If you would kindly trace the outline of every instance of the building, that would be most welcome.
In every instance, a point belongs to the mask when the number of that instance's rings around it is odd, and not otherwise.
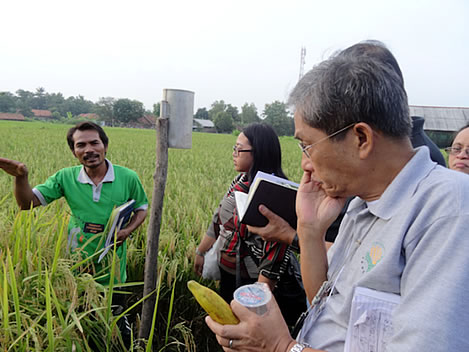
[[[192,129],[193,131],[215,133],[216,131],[213,121],[209,120],[201,119],[195,119],[194,117],[193,121],[193,125]]]
[[[443,107],[410,105],[410,116],[422,116],[425,120],[424,129],[428,136],[441,148],[450,146],[452,140],[455,132],[469,123],[469,108],[465,107]]]
[[[99,115],[95,113],[83,113],[78,115],[79,118],[84,118],[88,120],[92,120],[97,121],[99,117]]]
[[[0,120],[6,120],[21,121],[25,121],[25,117],[22,114],[18,113],[8,113],[0,112]]]
[[[143,128],[155,128],[156,124],[156,117],[153,115],[149,114],[145,114],[145,115],[137,120],[138,124]]]
[[[48,110],[33,109],[31,110],[35,118],[45,121],[49,121],[53,119],[52,114],[52,112]]]

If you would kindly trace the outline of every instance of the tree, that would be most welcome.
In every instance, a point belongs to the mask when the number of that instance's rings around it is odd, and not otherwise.
[[[103,121],[112,126],[114,125],[114,108],[113,108],[115,101],[115,99],[111,97],[101,97],[97,103],[95,105],[95,111],[99,116],[99,120]]]
[[[233,122],[232,117],[229,113],[225,111],[221,111],[216,114],[213,121],[217,132],[224,133],[231,133],[233,130]]]
[[[260,122],[260,118],[258,114],[256,106],[252,103],[251,104],[245,103],[241,108],[240,121],[242,125],[247,125],[253,123]]]
[[[64,102],[58,109],[62,116],[66,116],[68,111],[74,116],[85,113],[92,113],[95,109],[94,103],[86,99],[80,95],[76,97],[68,97]]]
[[[226,109],[226,105],[223,100],[219,100],[221,101],[214,101],[216,102],[212,103],[211,108],[208,112],[209,116],[209,119],[213,121],[215,120],[215,116],[220,112],[224,112]]]
[[[15,97],[12,93],[8,92],[0,92],[0,112],[3,112],[12,113],[16,112],[16,104]]]
[[[159,116],[160,118],[160,108],[161,110],[160,102],[159,102],[155,104],[153,104],[153,112],[152,112],[154,116],[158,118]]]
[[[19,113],[23,114],[25,116],[30,117],[34,116],[31,110],[32,108],[32,103],[34,96],[35,95],[31,92],[20,89],[16,91],[18,98],[16,102],[17,106],[16,107]]]
[[[206,109],[205,107],[203,108],[199,108],[194,116],[194,118],[199,119],[209,119],[209,113]]]
[[[114,103],[113,108],[114,116],[116,120],[123,124],[126,124],[130,122],[135,122],[139,118],[143,116],[145,111],[143,103],[135,100],[125,99],[119,99]]]
[[[238,122],[240,122],[239,111],[238,113],[238,108],[233,106],[230,104],[228,104],[225,111],[231,115],[232,119],[235,123]]]
[[[294,131],[294,123],[293,119],[289,113],[286,104],[279,101],[275,101],[271,104],[266,104],[263,114],[265,122],[272,126],[272,127],[276,132],[279,136],[288,135],[293,135]]]
[[[32,103],[32,107],[35,109],[45,110],[48,108],[47,104],[47,100],[45,88],[41,87],[39,87],[34,94],[34,97]]]

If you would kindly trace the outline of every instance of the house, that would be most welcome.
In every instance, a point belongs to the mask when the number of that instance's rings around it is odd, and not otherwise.
[[[96,121],[99,117],[99,115],[95,113],[83,113],[78,115],[79,118],[84,118],[88,120],[94,120]]]
[[[0,111],[0,120],[10,120],[21,121],[25,121],[25,117],[22,114],[18,113],[1,113]]]
[[[47,121],[52,119],[52,112],[48,110],[33,109],[31,110],[35,118],[38,118],[36,119]]]
[[[138,124],[142,128],[155,128],[156,124],[156,118],[155,116],[150,114],[147,114],[137,120]]]
[[[193,131],[202,132],[216,133],[216,130],[213,121],[209,120],[201,119],[195,119],[194,117],[193,121],[193,125],[192,129]]]
[[[441,148],[449,146],[453,138],[455,132],[469,123],[469,107],[448,107],[422,106],[410,105],[409,107],[411,116],[420,116],[425,119],[424,128],[425,131],[432,140]]]

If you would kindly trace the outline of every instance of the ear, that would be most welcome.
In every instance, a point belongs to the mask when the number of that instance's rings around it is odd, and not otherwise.
[[[359,122],[353,126],[353,132],[356,138],[356,145],[360,159],[364,160],[368,158],[372,151],[375,143],[375,137],[374,131],[369,124],[363,122]]]
[[[75,149],[71,149],[71,151],[75,158],[77,158],[76,154],[74,150]]]

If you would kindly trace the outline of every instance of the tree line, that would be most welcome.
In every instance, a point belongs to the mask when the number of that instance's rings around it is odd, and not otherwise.
[[[252,103],[245,103],[241,108],[240,112],[237,107],[227,104],[222,100],[213,102],[209,111],[205,108],[199,108],[195,113],[194,118],[212,120],[218,133],[230,133],[235,129],[239,129],[251,123],[260,122],[270,124],[279,135],[293,135],[294,129],[293,119],[285,103],[279,101],[275,101],[270,104],[266,104],[264,109],[260,116],[259,115],[256,106]]]
[[[124,98],[116,99],[112,97],[102,97],[95,103],[81,96],[65,98],[62,93],[50,93],[40,86],[35,92],[20,89],[13,93],[6,91],[0,93],[0,112],[13,113],[18,113],[30,118],[34,117],[33,110],[49,110],[53,114],[51,118],[59,122],[74,122],[80,114],[88,114],[93,113],[98,115],[98,121],[103,121],[110,126],[125,126],[133,123],[146,114],[151,114],[159,117],[160,109],[160,103],[153,104],[153,110],[146,110],[142,102]],[[274,128],[278,135],[292,135],[294,130],[293,119],[285,103],[278,101],[266,105],[260,116],[256,107],[253,103],[245,103],[240,110],[236,107],[221,100],[216,100],[209,109],[204,107],[198,109],[193,118],[212,120],[218,133],[231,133],[234,129],[239,129],[251,123],[260,122],[268,123]]]

